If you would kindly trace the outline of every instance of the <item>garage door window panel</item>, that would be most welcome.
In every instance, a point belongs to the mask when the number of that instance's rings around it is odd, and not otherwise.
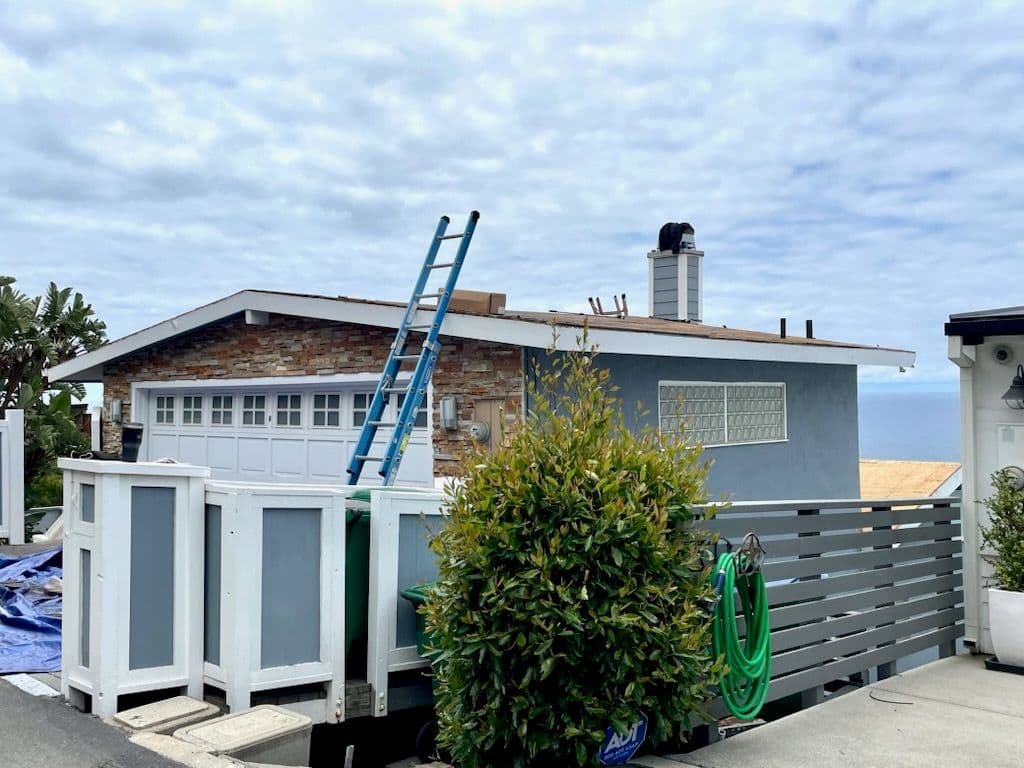
[[[313,400],[313,427],[341,427],[341,396],[337,394],[325,394],[315,394]]]
[[[414,426],[416,428],[427,428],[427,416],[426,403],[424,400],[420,405],[415,417]],[[400,413],[405,401],[406,395],[400,393],[398,397],[395,416],[396,420],[399,413]]]
[[[302,397],[298,394],[278,394],[276,400],[276,422],[277,426],[301,426]]]
[[[362,427],[365,422],[369,406],[372,401],[373,393],[360,392],[362,393],[353,393],[352,422],[354,427]]]
[[[233,424],[233,413],[234,399],[232,395],[215,395],[211,397],[211,424],[218,426],[229,426]]]
[[[245,426],[262,426],[266,424],[266,395],[243,395],[242,412],[242,424]]]
[[[175,412],[175,396],[157,396],[156,401],[155,422],[158,424],[172,425],[176,422],[174,418]]]
[[[188,395],[182,397],[182,425],[202,425],[203,421],[202,415],[203,401],[202,396]]]

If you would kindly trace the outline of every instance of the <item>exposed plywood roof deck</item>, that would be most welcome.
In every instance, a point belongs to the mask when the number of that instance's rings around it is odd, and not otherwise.
[[[861,459],[860,464],[861,497],[873,499],[902,498],[921,498],[935,495],[960,469],[960,463],[954,462],[900,460],[881,460]]]

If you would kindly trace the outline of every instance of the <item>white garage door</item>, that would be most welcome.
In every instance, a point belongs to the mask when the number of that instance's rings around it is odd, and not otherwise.
[[[184,462],[212,467],[213,477],[261,482],[346,483],[348,460],[358,440],[375,385],[370,383],[324,385],[283,383],[275,385],[160,389],[158,384],[135,393],[139,410],[145,414],[141,459],[150,460],[168,457]],[[428,400],[421,408],[397,477],[396,484],[433,485]],[[380,482],[375,462],[367,462],[360,483],[375,484]],[[381,455],[392,430],[381,427],[371,455]],[[394,421],[397,398],[393,397],[384,421]]]

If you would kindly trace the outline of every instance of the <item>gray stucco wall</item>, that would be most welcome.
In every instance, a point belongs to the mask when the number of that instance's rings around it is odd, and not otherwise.
[[[784,382],[786,386],[787,440],[782,442],[725,446],[705,449],[705,457],[714,461],[706,484],[712,500],[724,496],[736,500],[859,498],[859,453],[856,366],[850,366],[615,355],[598,355],[598,364],[611,371],[613,383],[618,386],[627,424],[657,427],[659,380],[734,382],[741,381]],[[528,357],[543,366],[548,353],[530,349]],[[635,405],[639,400],[648,413],[640,416]]]

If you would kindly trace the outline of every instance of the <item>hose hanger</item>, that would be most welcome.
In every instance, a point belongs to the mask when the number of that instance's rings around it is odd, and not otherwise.
[[[766,699],[770,678],[770,633],[768,605],[762,568],[766,553],[756,534],[752,532],[745,536],[740,546],[733,552],[731,542],[726,541],[729,550],[718,555],[711,577],[715,593],[712,615],[712,649],[715,657],[724,659],[726,667],[719,682],[722,698],[730,712],[740,720],[750,720],[757,716]],[[747,635],[740,641],[735,593],[740,595],[740,609],[744,618]]]

